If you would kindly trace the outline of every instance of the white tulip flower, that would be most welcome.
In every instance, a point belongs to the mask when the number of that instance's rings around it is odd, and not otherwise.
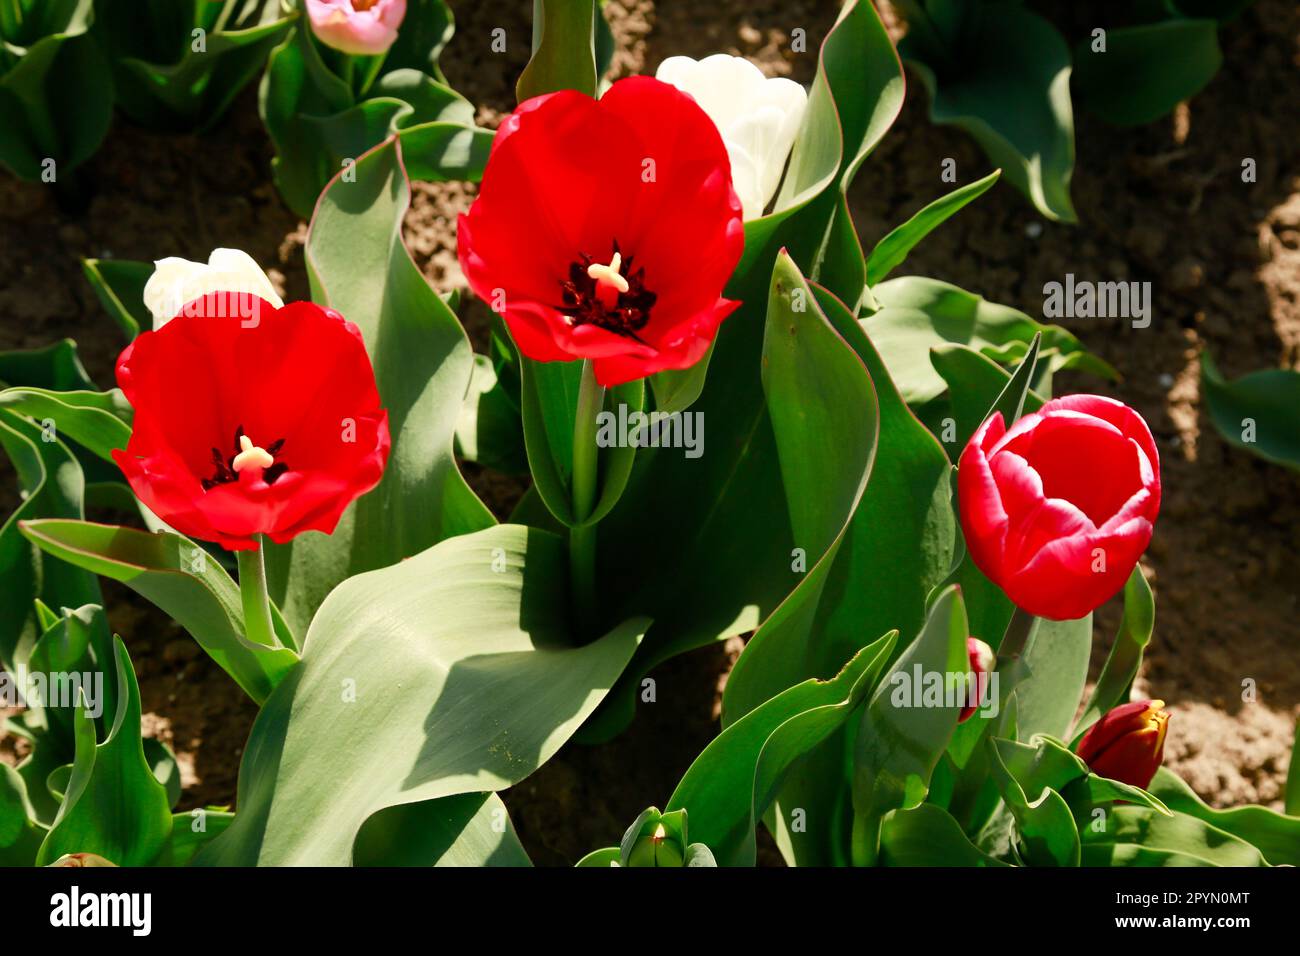
[[[768,78],[746,58],[718,53],[697,61],[687,56],[672,56],[661,62],[655,77],[691,95],[717,126],[731,159],[733,186],[742,203],[746,221],[760,217],[773,198],[802,120],[807,102],[807,92],[798,84],[786,78]]]
[[[186,304],[211,293],[224,292],[258,296],[279,309],[283,304],[265,273],[247,253],[235,249],[219,248],[212,252],[206,265],[174,256],[155,261],[155,270],[143,290],[144,304],[153,317],[154,329],[158,330],[179,313]]]

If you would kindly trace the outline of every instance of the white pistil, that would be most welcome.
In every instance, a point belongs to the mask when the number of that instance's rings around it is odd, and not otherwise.
[[[255,445],[247,435],[240,435],[240,441],[241,451],[234,457],[231,467],[237,473],[247,468],[267,469],[275,462],[273,456],[264,449]]]
[[[587,267],[587,275],[596,281],[596,290],[601,303],[607,308],[612,308],[616,303],[619,295],[629,291],[629,282],[620,273],[622,263],[621,254],[615,251],[609,264],[593,263]]]

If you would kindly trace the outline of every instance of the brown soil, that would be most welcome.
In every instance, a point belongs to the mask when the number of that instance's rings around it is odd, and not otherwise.
[[[1300,477],[1229,448],[1211,428],[1200,403],[1195,355],[1207,346],[1230,377],[1261,367],[1300,365],[1300,145],[1300,101],[1279,91],[1294,86],[1300,11],[1284,0],[1262,0],[1222,34],[1226,66],[1207,90],[1167,121],[1122,132],[1079,114],[1074,199],[1083,221],[1075,228],[1045,223],[1011,187],[999,186],[946,225],[913,254],[902,271],[935,276],[1039,316],[1043,283],[1065,277],[1150,280],[1155,294],[1152,326],[1143,331],[1100,319],[1064,323],[1125,374],[1118,386],[1070,375],[1058,391],[1107,391],[1134,405],[1149,421],[1160,443],[1167,500],[1145,565],[1158,594],[1157,632],[1139,687],[1175,710],[1166,760],[1216,806],[1255,801],[1278,805],[1300,701],[1297,550]],[[79,273],[80,256],[151,259],[173,254],[201,260],[219,244],[244,249],[265,265],[290,300],[307,296],[301,251],[306,226],[284,209],[268,180],[270,150],[250,91],[238,100],[229,118],[207,138],[158,136],[119,123],[88,171],[98,190],[86,215],[67,217],[42,187],[0,179],[0,348],[32,347],[73,336],[95,381],[108,386],[122,339]],[[733,641],[672,661],[656,674],[661,695],[620,739],[594,749],[572,745],[505,797],[526,844],[538,864],[569,864],[589,849],[616,842],[624,827],[648,804],[662,804],[691,760],[717,731],[717,692],[741,644]],[[127,641],[140,678],[148,732],[171,743],[182,762],[185,806],[233,803],[239,758],[255,709],[165,616],[110,581],[105,587],[111,624]],[[817,42],[836,16],[833,0],[723,0],[704,12],[683,0],[610,0],[608,12],[620,45],[616,73],[651,72],[664,56],[724,51],[748,55],[770,73],[810,81]],[[963,183],[983,174],[988,163],[965,134],[928,124],[923,91],[912,81],[903,115],[859,176],[850,199],[865,244],[941,193],[940,159],[954,157]],[[452,84],[475,102],[488,125],[513,105],[513,82],[528,56],[529,2],[455,3],[459,29],[442,62]],[[454,253],[454,217],[472,201],[473,187],[418,185],[406,236],[425,273],[440,290],[463,284]],[[468,468],[470,479],[499,514],[506,514],[522,487],[519,481]],[[1120,615],[1112,605],[1098,614],[1097,659],[1103,656]],[[507,53],[483,53],[497,26],[507,29]],[[1258,160],[1258,181],[1243,185],[1238,173],[1244,156]],[[809,54],[788,52],[794,28],[807,30]],[[465,323],[481,344],[484,313],[469,307]],[[0,504],[6,513],[18,502],[7,469]],[[13,740],[0,742],[0,759],[14,760]],[[1255,683],[1257,699],[1243,701],[1243,680]]]

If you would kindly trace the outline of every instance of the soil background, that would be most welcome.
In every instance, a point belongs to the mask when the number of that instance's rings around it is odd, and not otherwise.
[[[1044,284],[1073,273],[1078,279],[1151,281],[1153,324],[1141,331],[1115,320],[1062,321],[1124,375],[1118,384],[1070,374],[1058,378],[1057,391],[1096,391],[1122,398],[1146,416],[1160,445],[1166,499],[1144,567],[1157,593],[1157,625],[1137,689],[1167,702],[1174,713],[1165,760],[1215,806],[1259,802],[1279,808],[1300,701],[1300,476],[1230,448],[1214,431],[1201,404],[1196,356],[1207,347],[1229,378],[1263,367],[1300,367],[1300,7],[1286,0],[1261,0],[1220,33],[1225,66],[1207,89],[1164,121],[1123,131],[1076,110],[1077,162],[1072,191],[1081,222],[1073,227],[1046,222],[1011,186],[999,185],[929,237],[899,271],[940,278],[1041,318]],[[302,257],[305,224],[285,209],[269,180],[270,149],[250,88],[216,130],[203,137],[157,135],[119,121],[87,171],[97,192],[84,215],[64,215],[44,187],[0,178],[0,349],[30,348],[73,337],[94,380],[106,388],[123,341],[80,273],[79,257],[154,259],[173,254],[202,261],[218,245],[244,249],[265,266],[287,300],[308,297]],[[525,845],[537,864],[570,864],[590,849],[614,843],[641,808],[663,804],[688,764],[717,732],[719,690],[743,641],[737,639],[678,658],[656,672],[661,703],[645,706],[624,736],[599,748],[571,745],[505,797]],[[234,804],[239,757],[256,710],[175,624],[123,587],[105,581],[110,621],[129,645],[142,688],[146,733],[170,743],[181,762],[185,807]],[[613,74],[651,72],[666,55],[728,52],[749,56],[768,73],[810,82],[818,43],[837,15],[835,0],[719,0],[708,5],[680,0],[610,0],[606,11],[619,44]],[[963,184],[986,173],[990,164],[965,133],[928,123],[925,93],[910,73],[904,113],[857,177],[849,198],[865,246],[952,186],[939,182],[941,160],[953,157]],[[452,85],[479,106],[480,121],[491,126],[513,106],[513,83],[527,58],[531,2],[452,2],[458,29],[441,62]],[[455,256],[455,218],[473,199],[473,186],[417,184],[405,236],[422,269],[439,291],[464,285]],[[470,480],[498,515],[505,515],[524,488],[520,481],[466,467]],[[1103,659],[1120,618],[1114,601],[1098,613],[1093,673]],[[18,504],[11,468],[0,470],[0,514]],[[484,313],[472,303],[463,310],[472,337],[481,341]],[[1087,26],[1087,14],[1060,2],[1048,15]],[[496,27],[508,31],[505,54],[487,52]],[[0,760],[21,757],[19,741],[0,739]],[[789,50],[795,29],[806,30],[808,53]],[[1244,158],[1257,160],[1257,181],[1240,181]],[[885,2],[881,11],[897,39],[903,28]],[[780,862],[767,841],[760,862]]]

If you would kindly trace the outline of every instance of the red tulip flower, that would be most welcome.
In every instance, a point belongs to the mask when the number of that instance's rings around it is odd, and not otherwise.
[[[391,436],[360,331],[336,312],[303,301],[278,308],[254,296],[213,293],[191,303],[159,330],[142,333],[118,358],[116,380],[134,409],[134,430],[125,450],[113,453],[134,492],[160,518],[181,533],[235,550],[254,550],[262,534],[281,544],[309,529],[331,533],[347,505],[379,483],[388,457]]]
[[[740,304],[720,296],[743,251],[742,209],[731,183],[729,156],[715,125],[691,97],[668,84],[643,76],[617,81],[599,101],[569,89],[522,102],[498,129],[477,199],[458,225],[459,259],[473,292],[502,314],[522,354],[541,362],[592,359],[598,384],[610,387],[663,370],[687,368],[704,357],[721,321]]]
[[[958,486],[961,523],[969,551],[977,567],[1018,606],[1033,615],[1059,620],[1076,619],[1089,613],[1120,591],[1149,542],[1160,503],[1159,457],[1152,435],[1140,415],[1120,402],[1094,395],[1073,395],[1050,401],[1037,412],[1023,416],[1008,430],[1000,412],[985,422],[970,440],[960,457]]]
[[[1169,713],[1163,710],[1164,702],[1159,700],[1131,702],[1112,709],[1087,731],[1079,743],[1076,754],[1098,775],[1145,789],[1162,763]]]

